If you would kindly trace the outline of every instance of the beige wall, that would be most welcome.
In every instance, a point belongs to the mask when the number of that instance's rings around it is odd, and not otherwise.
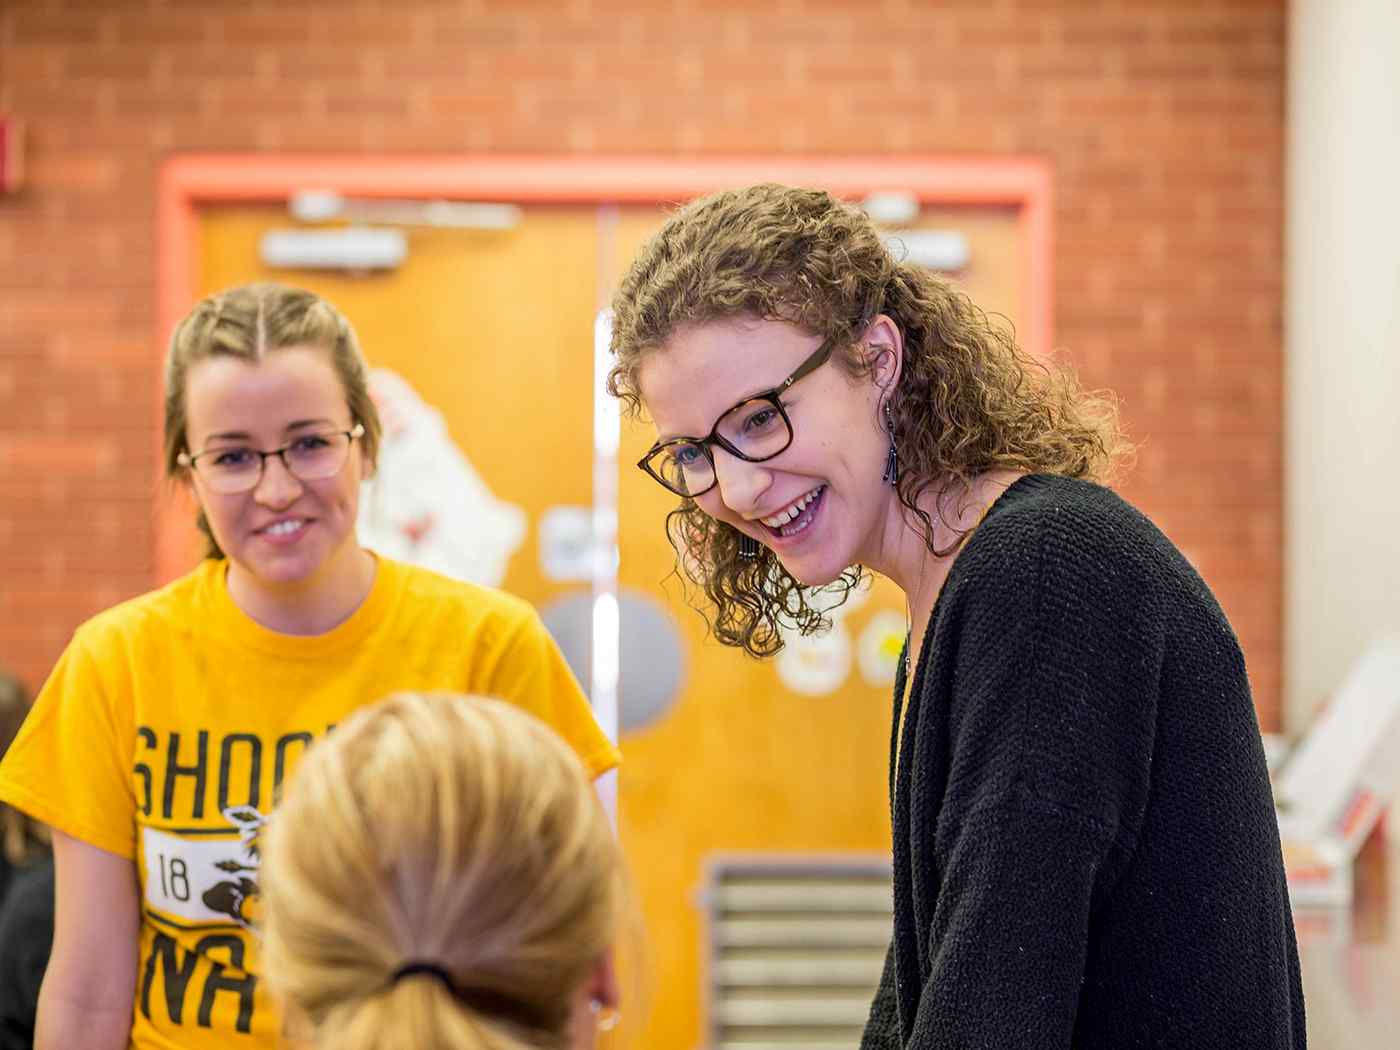
[[[1393,0],[1296,0],[1290,5],[1287,169],[1285,577],[1285,724],[1299,730],[1371,639],[1386,631],[1400,631],[1400,5]]]

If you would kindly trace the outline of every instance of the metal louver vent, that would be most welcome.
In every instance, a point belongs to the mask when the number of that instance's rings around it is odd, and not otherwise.
[[[710,969],[708,983],[710,1050],[851,1050],[858,1045],[893,927],[889,861],[865,857],[784,857],[719,859],[711,863],[707,891]]]

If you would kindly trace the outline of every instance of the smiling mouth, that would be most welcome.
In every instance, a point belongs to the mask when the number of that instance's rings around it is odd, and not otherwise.
[[[306,519],[292,519],[283,521],[259,530],[260,534],[275,538],[283,538],[291,535],[302,529],[310,522]]]
[[[827,486],[821,485],[806,493],[783,510],[774,515],[760,519],[761,523],[773,533],[784,538],[793,536],[808,528]]]

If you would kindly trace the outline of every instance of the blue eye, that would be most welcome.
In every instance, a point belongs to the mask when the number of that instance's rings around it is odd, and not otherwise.
[[[210,461],[213,466],[220,469],[231,470],[247,467],[257,458],[257,454],[249,448],[232,448],[211,454]]]
[[[297,439],[291,446],[292,453],[313,453],[324,449],[330,446],[330,441],[327,437],[320,435],[310,435]]]
[[[684,444],[674,446],[669,450],[672,458],[682,469],[694,467],[698,463],[704,460],[704,454],[698,444]]]

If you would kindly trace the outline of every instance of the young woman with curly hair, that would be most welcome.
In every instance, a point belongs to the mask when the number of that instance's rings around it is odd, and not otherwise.
[[[758,657],[780,650],[783,625],[814,632],[825,625],[813,588],[851,588],[867,568],[887,576],[905,591],[912,627],[895,685],[891,764],[895,916],[892,942],[863,1048],[1303,1047],[1305,1036],[1296,946],[1263,752],[1242,655],[1230,625],[1202,579],[1157,528],[1102,484],[1126,450],[1112,399],[1082,390],[1068,369],[1033,359],[950,282],[893,257],[864,213],[821,192],[766,185],[715,194],[680,209],[639,253],[614,298],[612,392],[654,420],[659,439],[638,466],[681,498],[667,524],[683,573],[701,589],[715,636]]]

